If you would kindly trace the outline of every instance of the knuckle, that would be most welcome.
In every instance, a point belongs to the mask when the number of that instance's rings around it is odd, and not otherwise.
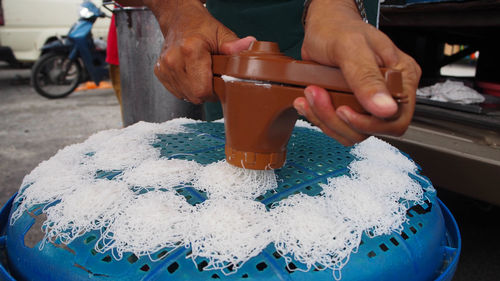
[[[382,52],[382,54],[381,54],[386,65],[385,66],[391,67],[396,65],[397,64],[399,60],[398,57],[398,53],[397,49],[393,46],[392,48],[385,48]]]
[[[180,45],[180,49],[181,53],[185,56],[191,56],[200,50],[201,46],[201,39],[195,36],[191,36],[183,40],[182,44]]]
[[[191,93],[194,98],[203,100],[205,99],[212,93],[210,85],[207,84],[197,83],[192,87],[191,92]]]
[[[340,43],[341,42],[345,43],[346,46],[358,46],[365,45],[367,44],[365,35],[362,33],[357,32],[355,33],[345,34],[339,38],[338,39],[337,41]]]
[[[397,137],[401,137],[406,131],[406,129],[400,128],[402,129],[398,129],[393,132],[393,135]]]
[[[354,145],[354,143],[350,141],[346,140],[340,140],[338,139],[336,140],[344,146],[347,147]]]
[[[400,125],[391,129],[388,133],[391,135],[398,137],[403,136],[406,131],[408,126]]]
[[[354,145],[355,143],[356,145],[356,141],[351,140],[349,139],[345,139],[338,137],[332,137],[334,138],[340,143],[344,146],[349,147]]]
[[[181,93],[172,85],[166,82],[163,82],[162,84],[165,88],[170,93],[176,97],[180,99],[181,99]]]
[[[183,55],[186,56],[191,56],[195,51],[195,46],[191,44],[184,44],[180,46],[180,50]]]
[[[362,49],[367,47],[367,43],[366,39],[363,34],[359,33],[353,33],[349,34],[343,33],[334,37],[330,42],[329,49],[336,53],[339,60],[342,60],[346,54],[357,53]]]
[[[371,68],[367,67],[358,67],[354,72],[354,77],[356,77],[359,83],[362,85],[369,87],[369,86],[382,84],[384,83],[384,79],[383,78],[379,72],[375,71]]]
[[[417,77],[420,78],[422,74],[422,70],[419,64],[412,58],[410,58],[412,62],[412,63],[415,67],[415,70],[417,74]]]
[[[421,68],[414,58],[410,56],[405,54],[405,60],[406,68],[413,74],[414,74],[417,79],[421,77],[422,72]]]
[[[340,63],[343,61],[348,61],[346,54],[356,53],[361,49],[366,47],[367,45],[365,36],[361,33],[347,33],[343,32],[329,38],[329,39],[326,43],[326,48],[331,60],[337,61]]]
[[[409,124],[404,124],[406,125],[401,126],[397,129],[395,133],[396,133],[397,136],[401,136],[405,134],[408,128]]]
[[[360,135],[362,134],[355,136],[353,139],[353,140],[355,143],[359,143],[365,140],[368,136],[366,135]]]
[[[162,57],[161,59],[160,66],[164,66],[165,67],[161,69],[169,68],[168,69],[174,68],[178,59],[178,57],[176,56],[174,51],[170,49],[170,50],[165,53]]]

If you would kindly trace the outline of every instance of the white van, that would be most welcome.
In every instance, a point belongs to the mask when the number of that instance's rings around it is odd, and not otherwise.
[[[59,37],[65,36],[68,32],[70,28],[78,19],[78,8],[83,0],[0,0],[0,61],[6,61],[12,64],[20,63],[31,63],[36,61],[40,55],[40,50],[43,45]],[[98,38],[106,40],[110,21],[110,18],[99,18],[94,25],[92,31],[94,38]],[[102,0],[92,0],[98,7],[102,4]],[[105,9],[100,8],[109,15],[111,14]]]

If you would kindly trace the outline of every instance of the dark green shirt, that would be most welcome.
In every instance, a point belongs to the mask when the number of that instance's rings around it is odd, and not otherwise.
[[[296,59],[301,59],[301,48],[304,36],[304,31],[302,23],[302,17],[304,9],[304,0],[207,0],[206,5],[211,14],[222,23],[234,32],[241,38],[251,35],[258,39],[256,40],[277,42],[281,51],[287,55]],[[211,121],[222,118],[222,110],[219,103],[212,103],[208,102],[204,104],[204,120]],[[364,0],[369,21],[375,26],[378,18],[378,1],[372,0]]]
[[[300,50],[303,42],[304,32],[301,19],[303,14],[304,6],[304,0],[207,0],[207,8],[213,16],[238,35],[240,38],[251,35],[256,37],[259,41],[272,41],[278,43],[282,52],[289,56],[300,59]],[[371,23],[376,25],[378,14],[378,1],[370,0],[365,0],[368,17]]]

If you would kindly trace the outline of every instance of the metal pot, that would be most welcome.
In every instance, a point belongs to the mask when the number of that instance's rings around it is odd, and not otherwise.
[[[164,88],[154,74],[154,68],[162,47],[164,39],[156,19],[151,11],[145,7],[120,7],[114,9],[117,29],[122,95],[124,127],[140,121],[161,122],[180,117],[184,117],[196,119],[201,119],[202,113],[201,107],[178,99]]]

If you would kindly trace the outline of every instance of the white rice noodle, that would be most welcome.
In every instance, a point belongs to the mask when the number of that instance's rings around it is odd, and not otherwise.
[[[262,203],[254,201],[256,197],[278,187],[274,171],[259,171],[236,168],[223,161],[202,165],[193,161],[160,159],[159,150],[151,145],[159,134],[174,134],[190,131],[183,124],[196,122],[188,119],[179,119],[159,124],[139,123],[124,129],[100,132],[82,143],[64,148],[48,161],[43,162],[24,179],[23,186],[15,200],[18,207],[11,217],[11,225],[26,211],[41,204],[46,205],[42,211],[48,216],[44,224],[45,241],[59,241],[68,244],[89,231],[99,231],[101,235],[94,248],[102,253],[110,251],[120,260],[127,251],[139,256],[150,255],[164,248],[191,247],[193,261],[207,259],[205,270],[221,269],[225,273],[236,272],[245,262],[259,254],[271,242],[288,261],[292,259],[302,264],[298,270],[331,269],[337,279],[352,252],[356,251],[363,233],[376,236],[400,231],[407,219],[405,215],[410,204],[423,201],[423,188],[409,176],[418,172],[416,164],[387,143],[372,137],[354,147],[351,152],[356,158],[349,166],[349,175],[330,178],[322,185],[323,193],[314,197],[301,194],[294,195],[277,203],[269,211]],[[195,206],[190,205],[184,197],[177,195],[176,190],[187,186],[207,193],[207,200]],[[113,179],[96,179],[98,171],[116,171]],[[301,120],[297,125],[316,130]]]

